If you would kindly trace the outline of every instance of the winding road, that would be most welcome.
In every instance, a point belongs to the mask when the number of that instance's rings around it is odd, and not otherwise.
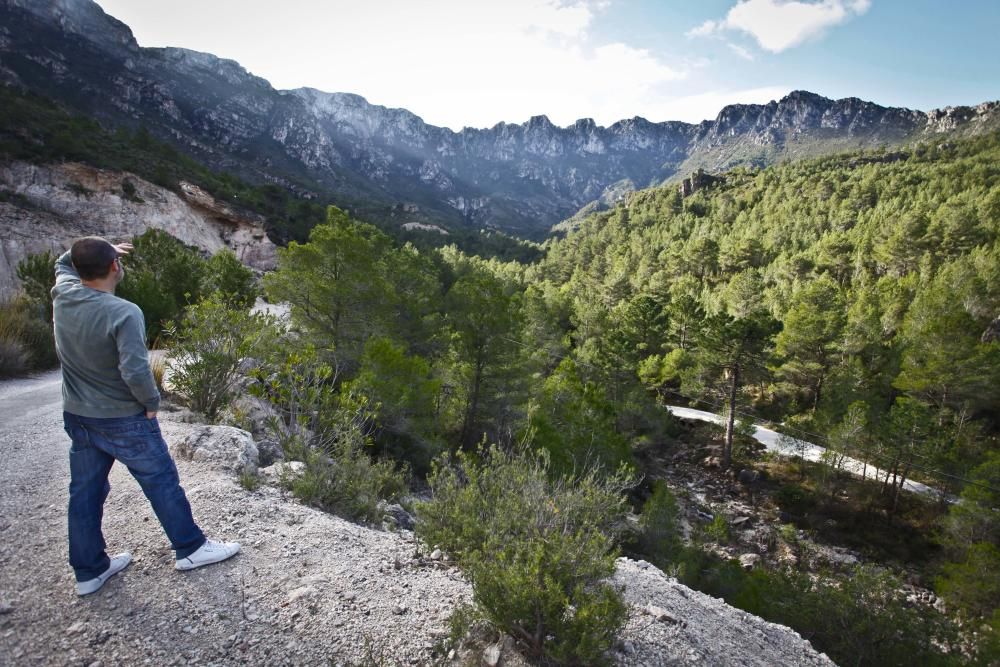
[[[782,434],[770,429],[755,425],[753,437],[770,451],[787,456],[800,456],[806,460],[821,463],[827,448]],[[713,413],[680,406],[667,406],[668,411],[678,418],[703,421],[724,425],[725,421],[723,416]],[[841,467],[851,474],[868,479],[877,479],[886,475],[885,471],[871,465],[850,457],[845,457]],[[904,489],[919,494],[937,497],[941,494],[939,490],[916,481],[908,480],[904,484]]]

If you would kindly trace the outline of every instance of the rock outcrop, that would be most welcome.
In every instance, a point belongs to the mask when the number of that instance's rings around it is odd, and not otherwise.
[[[625,600],[633,608],[633,621],[625,632],[617,662],[621,664],[648,667],[682,665],[735,665],[769,667],[773,665],[821,666],[831,667],[835,664],[823,654],[817,652],[806,640],[787,627],[771,623],[729,606],[723,601],[692,590],[665,576],[663,572],[648,563],[622,558],[618,560],[613,582],[623,587]]]
[[[229,247],[248,266],[263,271],[275,267],[276,249],[265,233],[262,219],[240,214],[193,185],[182,183],[182,196],[127,173],[101,170],[75,163],[45,166],[15,162],[0,165],[0,252],[0,295],[17,288],[16,266],[28,254],[50,251],[61,254],[79,236],[96,235],[119,241],[136,236],[151,228],[163,230],[187,244],[210,254]]]

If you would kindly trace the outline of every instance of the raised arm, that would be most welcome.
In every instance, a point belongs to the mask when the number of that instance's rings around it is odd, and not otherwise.
[[[80,282],[80,277],[72,263],[70,251],[65,251],[56,261],[54,267],[57,285],[70,282]]]

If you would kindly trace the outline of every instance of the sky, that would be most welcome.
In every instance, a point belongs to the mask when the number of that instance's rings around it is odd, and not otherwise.
[[[1000,0],[444,0],[169,0],[96,0],[106,12],[129,25],[141,46],[180,46],[235,60],[279,89],[307,87],[362,95],[371,103],[408,109],[429,123],[452,128],[492,126],[501,121],[519,123],[542,113],[562,127],[580,118],[593,118],[601,126],[638,115],[656,122],[671,120],[694,122],[715,117],[723,106],[734,103],[765,103],[800,88],[833,98],[857,97],[887,106],[928,109],[1000,99]]]

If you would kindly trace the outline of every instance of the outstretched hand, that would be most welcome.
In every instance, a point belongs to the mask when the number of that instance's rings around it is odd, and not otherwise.
[[[132,243],[124,242],[113,246],[119,256],[126,255],[135,248]]]

